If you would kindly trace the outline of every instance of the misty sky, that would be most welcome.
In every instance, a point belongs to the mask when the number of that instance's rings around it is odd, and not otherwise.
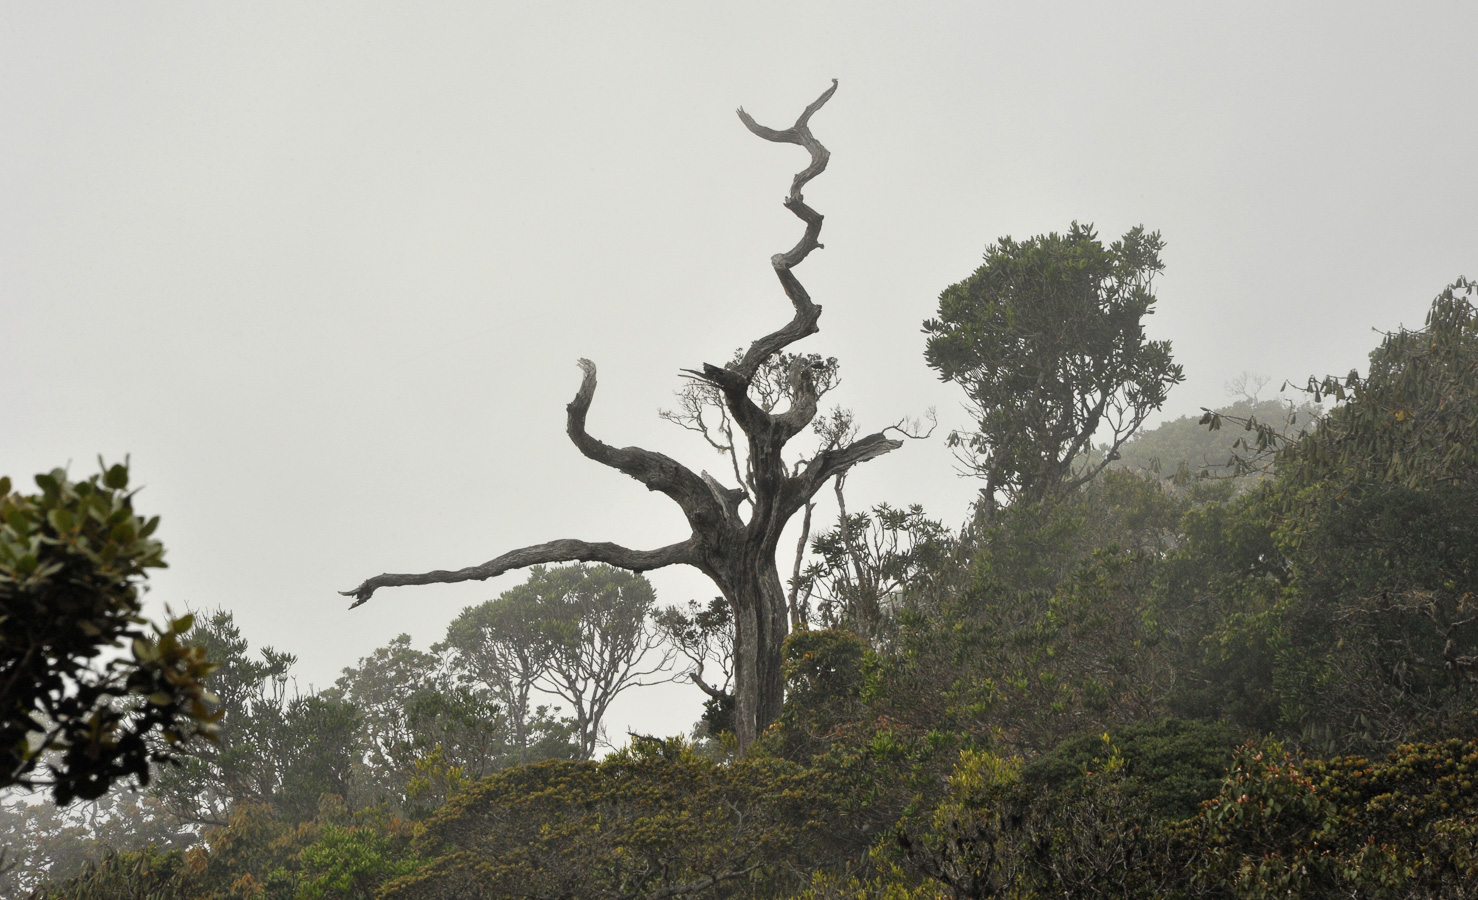
[[[824,310],[820,333],[796,348],[840,357],[844,383],[833,396],[869,431],[938,406],[942,430],[967,425],[958,394],[923,365],[921,328],[943,288],[973,272],[987,243],[1093,222],[1106,240],[1142,223],[1167,241],[1150,337],[1170,339],[1187,376],[1164,410],[1171,417],[1227,402],[1226,382],[1244,370],[1291,379],[1361,367],[1380,330],[1419,325],[1430,299],[1459,274],[1478,278],[1478,4],[1254,4],[476,3],[55,4],[15,0],[0,6],[0,468],[17,481],[68,462],[77,478],[131,453],[141,512],[161,515],[170,568],[154,577],[151,610],[229,608],[251,642],[297,653],[299,679],[318,686],[403,631],[426,648],[461,609],[521,581],[517,572],[485,584],[385,590],[352,614],[337,594],[375,573],[469,566],[521,545],[567,536],[657,547],[687,534],[678,509],[624,476],[583,459],[564,436],[564,408],[579,384],[578,356],[601,368],[589,429],[609,444],[642,444],[717,473],[725,467],[698,439],[658,419],[685,369],[716,362],[791,316],[767,259],[796,242],[800,224],[779,203],[805,152],[748,135],[733,108],[783,128],[836,77],[841,89],[811,125],[834,156],[805,197],[827,217],[820,250],[796,272]],[[920,502],[950,525],[963,521],[973,492],[937,436],[864,465],[850,478],[851,504]],[[683,732],[697,716],[702,694],[689,685],[639,692],[616,710],[611,731]],[[701,575],[662,571],[652,577],[665,603],[713,596]]]

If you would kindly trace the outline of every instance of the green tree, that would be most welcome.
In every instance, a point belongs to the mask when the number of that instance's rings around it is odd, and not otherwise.
[[[785,670],[787,685],[787,703],[780,722],[778,750],[787,758],[804,759],[821,752],[866,715],[862,694],[865,677],[864,670],[870,655],[868,643],[848,630],[807,630],[796,631],[787,639]]]
[[[445,641],[433,649],[447,652],[454,678],[462,688],[483,692],[500,707],[509,724],[514,761],[521,763],[568,756],[569,725],[557,719],[547,707],[534,702],[538,687],[550,672],[554,647],[545,635],[546,610],[537,591],[524,584],[504,592],[497,598],[466,609],[448,627]]]
[[[1277,449],[1277,477],[1244,501],[1188,519],[1186,541],[1166,560],[1165,607],[1197,619],[1186,632],[1209,650],[1206,668],[1192,680],[1208,686],[1240,685],[1232,705],[1212,712],[1332,750],[1388,748],[1400,742],[1469,733],[1475,718],[1473,702],[1478,686],[1478,560],[1478,378],[1478,312],[1474,284],[1461,280],[1436,297],[1422,329],[1391,332],[1371,355],[1368,375],[1310,380],[1314,399],[1333,398],[1336,406],[1311,430],[1286,442],[1264,425],[1253,423],[1254,446]]]
[[[440,672],[441,665],[438,656],[411,648],[409,635],[402,634],[357,663],[356,667],[344,669],[330,693],[351,704],[360,712],[362,728],[359,735],[359,768],[355,780],[355,793],[370,803],[381,800],[404,801],[406,781],[412,776],[416,756],[431,749],[431,742],[422,739],[418,712],[424,698],[440,694],[452,687]],[[494,728],[501,724],[496,709],[487,709],[489,725]]]
[[[1311,381],[1310,388],[1337,401],[1318,428],[1282,452],[1283,488],[1278,537],[1291,562],[1298,599],[1284,619],[1299,652],[1285,669],[1291,690],[1301,699],[1303,726],[1358,735],[1379,745],[1471,732],[1478,682],[1478,496],[1478,284],[1460,279],[1434,299],[1422,328],[1389,333],[1371,356],[1367,376]]]
[[[666,642],[686,661],[684,670],[678,677],[685,676],[708,696],[696,733],[704,739],[712,739],[735,732],[732,717],[734,700],[731,690],[733,674],[733,634],[731,612],[722,596],[713,598],[705,607],[692,599],[683,607],[667,607],[654,614],[654,622]],[[717,668],[718,677],[711,673]]]
[[[1105,249],[1091,227],[1074,223],[1066,234],[1049,234],[1018,242],[1008,237],[987,249],[984,263],[969,278],[946,289],[940,296],[938,317],[925,322],[927,363],[944,379],[962,386],[976,423],[973,430],[953,433],[949,440],[968,469],[986,481],[980,496],[986,519],[992,518],[999,500],[1035,502],[1060,496],[1097,475],[1152,412],[1163,406],[1169,388],[1183,379],[1182,368],[1173,362],[1169,341],[1147,341],[1142,324],[1155,302],[1152,278],[1163,269],[1160,236],[1136,227]],[[1096,464],[1077,465],[1102,430],[1108,430],[1107,451]]]
[[[1145,606],[1162,554],[1174,544],[1182,515],[1193,499],[1166,492],[1155,480],[1125,472],[1110,472],[1054,503],[1017,503],[1000,511],[993,524],[978,523],[961,536],[967,563],[931,579],[918,594],[905,594],[889,641],[878,649],[870,707],[874,712],[923,729],[952,728],[1023,754],[1041,753],[1069,735],[1091,729],[1099,731],[1163,713],[1164,698],[1178,679],[1161,626]]]
[[[321,795],[328,793],[349,802],[356,798],[352,787],[367,755],[368,732],[359,708],[336,691],[300,694],[290,673],[296,657],[266,647],[254,658],[231,613],[216,611],[201,620],[190,635],[223,661],[212,677],[215,714],[221,717],[220,738],[215,746],[186,756],[162,771],[154,791],[181,819],[192,824],[219,827],[227,825],[235,809],[261,805],[296,823],[315,815]]]
[[[152,789],[181,820],[197,825],[222,827],[228,823],[231,811],[238,804],[271,804],[280,792],[281,751],[285,738],[288,709],[294,695],[290,672],[297,658],[264,646],[255,657],[229,610],[198,614],[187,639],[204,650],[217,665],[207,679],[213,696],[210,706],[221,718],[216,742],[197,746],[160,772]]]
[[[881,640],[886,622],[906,591],[923,589],[925,583],[950,566],[958,541],[940,522],[928,518],[919,504],[903,509],[880,503],[867,512],[848,513],[843,504],[836,527],[816,536],[811,544],[815,559],[799,574],[798,585],[806,606],[814,599],[820,624],[826,628],[848,628],[869,641]]]
[[[664,673],[671,667],[672,654],[652,620],[655,592],[645,577],[604,565],[576,565],[552,568],[534,567],[524,587],[538,595],[542,612],[541,635],[549,647],[549,665],[545,678],[546,689],[570,706],[580,758],[591,758],[604,737],[603,722],[611,702],[628,688],[670,680]]]
[[[349,800],[354,773],[361,756],[360,737],[364,731],[361,713],[352,703],[327,693],[303,695],[294,699],[288,706],[283,742],[277,750],[281,756],[281,782],[273,805],[292,821],[305,821],[317,812],[321,798],[327,795]]]
[[[663,647],[663,632],[653,621],[654,590],[644,577],[606,565],[532,566],[526,582],[507,591],[495,599],[468,609],[449,627],[446,646],[453,651],[454,664],[469,674],[510,710],[521,758],[528,759],[530,726],[541,713],[530,709],[532,693],[541,691],[562,699],[570,710],[578,758],[591,758],[601,739],[604,716],[615,696],[670,667],[672,652]]]
[[[447,778],[458,784],[481,778],[508,765],[524,761],[531,748],[516,746],[507,715],[486,689],[453,664],[458,658],[412,649],[408,635],[402,635],[345,671],[329,694],[347,700],[359,711],[363,723],[357,739],[359,753],[350,799],[356,805],[388,801],[394,808],[424,810],[444,794]],[[537,715],[532,724],[534,757],[573,754],[565,739],[569,728]]]
[[[164,546],[152,536],[159,522],[134,513],[127,463],[102,467],[102,473],[74,483],[62,469],[36,476],[37,495],[15,493],[8,478],[0,478],[0,787],[49,787],[58,804],[100,797],[118,780],[131,777],[147,785],[153,764],[175,758],[177,747],[215,737],[217,716],[208,709],[204,677],[213,669],[203,650],[182,639],[194,623],[189,614],[152,627],[142,616],[140,596],[149,569],[164,567]]]

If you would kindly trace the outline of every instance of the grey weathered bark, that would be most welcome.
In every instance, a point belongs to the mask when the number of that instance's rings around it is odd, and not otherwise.
[[[790,322],[753,342],[740,358],[724,367],[709,364],[687,373],[710,383],[722,394],[729,414],[744,434],[753,475],[747,519],[740,514],[746,492],[725,487],[706,473],[699,475],[665,455],[635,447],[614,448],[589,435],[584,425],[596,386],[595,364],[580,359],[584,377],[574,400],[568,406],[567,433],[584,456],[618,470],[674,500],[692,528],[688,540],[654,550],[634,550],[616,544],[563,540],[514,550],[476,567],[405,575],[381,574],[344,593],[359,606],[381,587],[483,580],[510,570],[542,563],[578,561],[601,562],[639,572],[679,564],[691,565],[710,576],[730,605],[734,616],[735,726],[741,750],[779,717],[783,695],[780,649],[788,631],[787,599],[777,569],[777,548],[785,524],[835,475],[902,445],[881,431],[823,451],[792,470],[781,457],[785,444],[813,420],[817,412],[817,389],[809,369],[798,366],[792,379],[790,408],[778,414],[764,410],[748,395],[752,380],[766,360],[817,330],[820,311],[791,270],[817,248],[823,217],[804,202],[802,188],[825,169],[830,153],[810,132],[808,121],[830,98],[838,85],[833,85],[805,109],[792,127],[779,131],[760,125],[741,108],[737,114],[748,129],[765,140],[798,144],[810,153],[811,163],[796,175],[783,205],[806,224],[802,238],[791,250],[772,256],[771,263],[794,310]]]

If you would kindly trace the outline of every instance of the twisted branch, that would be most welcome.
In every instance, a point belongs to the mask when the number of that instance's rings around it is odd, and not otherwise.
[[[715,493],[704,479],[665,455],[637,447],[614,448],[589,435],[584,426],[596,387],[596,366],[587,359],[580,359],[583,379],[574,399],[567,406],[567,434],[584,456],[627,474],[652,490],[664,493],[679,505],[697,535],[732,517],[724,496]],[[511,570],[539,564],[576,561],[605,563],[638,573],[677,564],[692,564],[696,558],[692,539],[650,551],[634,550],[611,543],[595,543],[571,539],[554,541],[511,551],[480,565],[456,570],[439,570],[414,574],[381,574],[342,594],[356,598],[350,609],[365,603],[380,587],[454,583],[473,580],[484,580]]]
[[[812,135],[808,124],[811,117],[827,102],[837,89],[838,83],[834,78],[831,87],[806,108],[791,128],[779,131],[760,125],[741,108],[736,111],[744,125],[754,134],[768,141],[793,143],[804,147],[811,156],[811,164],[793,177],[790,193],[782,203],[807,225],[801,239],[790,251],[772,256],[772,265],[787,295],[795,308],[795,316],[786,326],[753,342],[744,356],[732,370],[741,377],[746,387],[765,360],[790,344],[817,331],[821,308],[813,301],[790,270],[806,258],[812,250],[822,247],[818,239],[824,217],[804,203],[801,191],[807,183],[825,170],[830,152]]]
[[[581,358],[578,363],[583,372],[582,383],[575,397],[567,407],[567,434],[583,456],[620,471],[638,481],[651,490],[665,494],[680,506],[695,530],[709,526],[725,517],[723,502],[716,500],[702,477],[666,455],[638,447],[615,448],[591,436],[584,427],[596,386],[596,367],[592,361]]]

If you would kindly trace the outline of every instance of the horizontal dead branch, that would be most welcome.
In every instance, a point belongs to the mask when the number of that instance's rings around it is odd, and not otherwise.
[[[384,574],[368,579],[356,588],[340,594],[356,598],[350,609],[367,602],[378,588],[418,585],[457,583],[467,581],[482,581],[513,570],[540,564],[581,561],[607,564],[631,571],[640,572],[692,562],[691,540],[652,550],[634,550],[612,543],[597,543],[567,539],[527,547],[508,552],[480,565],[456,570],[438,570],[415,574]]]

